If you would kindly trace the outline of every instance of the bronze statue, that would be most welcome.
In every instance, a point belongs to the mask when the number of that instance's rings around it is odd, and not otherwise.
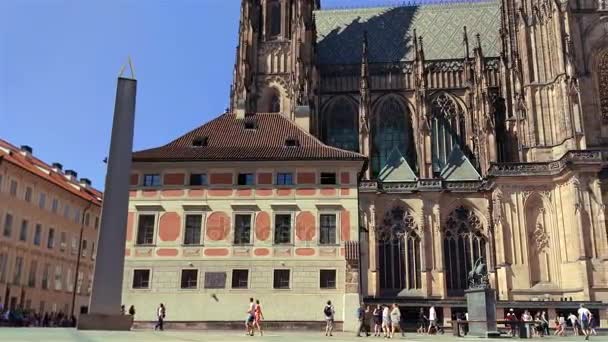
[[[472,269],[468,275],[469,288],[485,288],[489,287],[489,282],[487,270],[487,265],[486,265],[483,257],[479,257],[476,261]]]

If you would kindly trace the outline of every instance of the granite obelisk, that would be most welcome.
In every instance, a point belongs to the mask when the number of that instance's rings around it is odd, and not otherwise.
[[[107,161],[107,170],[96,261],[89,313],[80,317],[78,324],[78,329],[87,330],[129,330],[132,322],[132,317],[120,313],[125,253],[125,245],[129,195],[129,181],[133,140],[137,82],[134,77],[133,69],[129,60],[129,66],[131,70],[131,78],[122,77],[122,70],[118,80],[109,155]]]

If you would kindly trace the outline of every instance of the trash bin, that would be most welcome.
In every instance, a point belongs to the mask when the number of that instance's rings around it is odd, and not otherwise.
[[[528,333],[528,324],[527,324],[523,322],[519,322],[518,324],[519,328],[519,338],[521,339],[525,339],[529,338]]]

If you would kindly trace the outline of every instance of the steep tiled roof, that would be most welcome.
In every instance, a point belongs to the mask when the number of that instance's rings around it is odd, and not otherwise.
[[[84,187],[80,185],[78,181],[74,181],[67,178],[64,174],[53,171],[52,167],[39,159],[31,155],[27,156],[21,153],[19,148],[0,138],[0,161],[5,161],[11,163],[16,166],[55,185],[64,190],[85,200],[90,201],[97,205],[101,205],[101,201],[103,196],[102,192],[90,186]]]
[[[417,35],[423,37],[425,59],[433,60],[462,58],[464,54],[463,39],[463,26],[467,26],[471,49],[474,45],[476,34],[480,34],[482,49],[486,57],[498,57],[500,52],[500,10],[498,1],[490,2],[475,2],[448,4],[427,4],[412,6],[332,10],[323,10],[315,12],[317,30],[318,60],[319,64],[353,64],[361,62],[362,41],[364,32],[368,31],[369,51],[369,63],[383,63],[414,60],[414,55],[412,39],[414,28]]]
[[[366,160],[363,155],[325,145],[281,114],[262,113],[248,116],[244,119],[237,119],[234,114],[224,114],[175,140],[164,146],[132,153],[134,161],[253,161],[276,160]],[[286,146],[287,139],[292,139],[291,145],[297,146]]]

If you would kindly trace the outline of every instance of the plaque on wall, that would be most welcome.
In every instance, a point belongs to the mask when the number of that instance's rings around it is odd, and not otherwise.
[[[226,278],[227,276],[225,272],[205,272],[204,283],[204,287],[207,289],[221,289],[225,288],[226,282]]]

